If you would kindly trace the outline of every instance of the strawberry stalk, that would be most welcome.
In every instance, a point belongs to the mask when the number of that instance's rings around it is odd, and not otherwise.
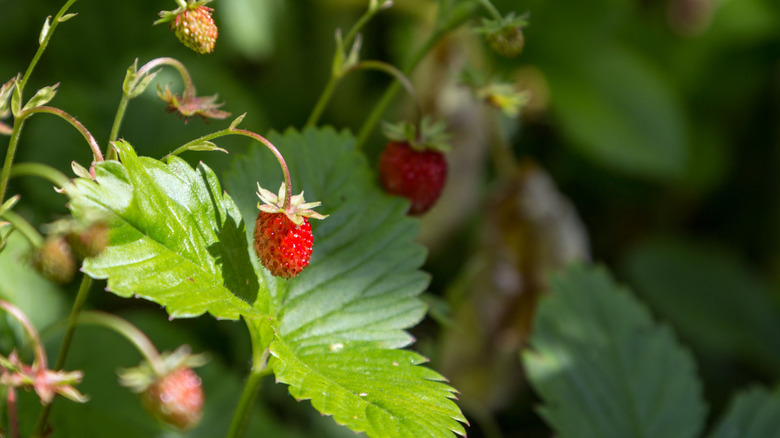
[[[179,61],[173,58],[167,57],[161,57],[152,60],[143,65],[141,68],[133,72],[134,76],[123,90],[123,94],[118,107],[109,137],[109,143],[113,141],[117,140],[120,128],[129,100],[142,92],[142,89],[138,90],[138,87],[144,87],[148,84],[149,76],[153,76],[157,73],[150,70],[158,67],[167,66],[175,68],[180,75],[182,79],[184,87],[183,96],[192,98],[195,94],[195,89],[194,84],[188,71],[184,65]],[[107,159],[114,160],[117,158],[115,149],[112,146],[107,153]],[[134,71],[136,63],[130,68]]]
[[[156,372],[162,373],[161,366],[161,357],[159,353],[147,336],[138,328],[124,319],[108,313],[96,311],[87,311],[78,316],[77,324],[95,325],[110,329],[121,335],[133,345],[151,365]]]
[[[49,42],[57,26],[72,15],[66,16],[68,10],[76,0],[68,0],[49,23],[48,31],[41,35],[40,44],[23,77],[16,82],[14,93],[18,98],[21,103],[22,94],[25,86],[28,80]],[[3,167],[0,173],[0,204],[4,203],[11,167],[14,160],[17,147],[22,128],[26,119],[25,117],[15,117]]]
[[[288,167],[282,155],[272,143],[264,137],[252,131],[236,128],[236,121],[229,128],[209,134],[203,136],[197,139],[191,141],[181,146],[168,155],[177,155],[182,152],[188,150],[194,145],[200,144],[214,139],[228,135],[239,135],[251,138],[259,142],[267,147],[271,151],[278,161],[282,170],[286,189],[283,207],[287,210],[291,204],[291,197],[293,192],[292,188],[290,175]]]
[[[100,162],[104,160],[100,147],[92,134],[88,131],[86,127],[78,121],[75,117],[60,109],[48,106],[40,106],[21,111],[18,118],[26,118],[33,114],[40,113],[46,113],[58,116],[69,123],[80,132],[89,145],[93,155],[94,162]]]

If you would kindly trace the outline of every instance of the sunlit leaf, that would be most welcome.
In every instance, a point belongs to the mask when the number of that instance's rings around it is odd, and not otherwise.
[[[387,196],[378,187],[363,155],[355,151],[353,136],[330,129],[308,129],[301,133],[294,131],[269,137],[289,162],[294,192],[303,190],[307,201],[321,201],[323,205],[316,210],[331,216],[321,221],[311,221],[314,235],[314,250],[310,266],[297,277],[288,281],[271,279],[264,268],[258,268],[272,296],[272,314],[279,318],[271,348],[272,359],[270,363],[278,381],[289,385],[290,394],[300,400],[309,399],[316,409],[356,431],[364,431],[371,437],[451,437],[453,433],[463,434],[463,416],[452,400],[454,390],[443,382],[440,374],[419,365],[427,360],[413,352],[399,349],[413,341],[404,330],[417,323],[424,315],[425,307],[418,297],[428,284],[428,276],[419,270],[425,258],[425,250],[413,242],[418,230],[418,222],[405,216],[407,205],[401,200]],[[234,163],[234,171],[227,176],[226,185],[235,198],[247,222],[255,219],[257,212],[254,186],[257,179],[265,187],[279,187],[281,173],[273,156],[261,145]]]
[[[258,295],[258,282],[249,258],[243,221],[229,196],[223,193],[215,174],[202,162],[195,170],[178,157],[170,157],[167,164],[150,158],[138,157],[128,143],[118,142],[116,146],[122,162],[103,162],[95,166],[97,182],[83,178],[76,179],[74,188],[68,190],[74,215],[104,214],[111,224],[110,245],[100,256],[85,260],[83,270],[94,278],[108,278],[108,290],[123,297],[135,296],[153,301],[165,306],[171,317],[191,317],[207,312],[218,318],[237,319],[240,315],[255,313],[251,309]]]

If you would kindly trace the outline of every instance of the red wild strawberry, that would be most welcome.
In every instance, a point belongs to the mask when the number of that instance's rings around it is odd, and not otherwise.
[[[201,54],[211,53],[213,51],[218,34],[218,30],[211,16],[213,9],[203,5],[211,0],[190,1],[186,5],[172,11],[164,11],[160,12],[161,19],[156,21],[155,24],[164,22],[168,22],[170,28],[184,45]]]
[[[442,124],[429,125],[426,118],[418,129],[407,124],[385,125],[385,133],[391,140],[386,146],[379,159],[379,173],[382,186],[388,193],[405,197],[410,200],[411,204],[408,213],[412,215],[419,215],[428,211],[438,199],[446,182],[448,166],[443,152],[447,147]],[[423,134],[417,135],[418,130]]]
[[[380,157],[379,168],[380,176],[383,187],[389,193],[407,198],[412,202],[408,214],[418,215],[428,211],[438,199],[445,183],[447,174],[447,165],[444,155],[439,151],[428,149],[420,151],[416,150],[407,142],[398,142],[390,141]]]
[[[263,266],[270,271],[272,275],[284,278],[291,278],[297,276],[302,270],[308,266],[312,251],[313,241],[311,227],[307,218],[322,219],[326,218],[310,209],[319,206],[320,202],[304,203],[303,193],[291,197],[286,207],[285,204],[285,184],[281,186],[278,196],[263,188],[258,185],[258,195],[265,204],[258,203],[259,212],[256,221],[254,233],[254,249]]]
[[[189,367],[182,367],[174,370],[148,386],[141,396],[143,405],[153,417],[166,424],[181,430],[187,430],[198,424],[201,419],[204,401],[204,394],[201,385],[201,380],[195,372]]]

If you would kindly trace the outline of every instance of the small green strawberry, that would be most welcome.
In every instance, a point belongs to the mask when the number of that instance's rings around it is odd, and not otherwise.
[[[42,246],[36,251],[33,257],[33,266],[46,278],[56,283],[62,284],[66,284],[72,281],[77,268],[77,264],[70,247],[68,243],[64,237],[60,235],[55,235],[46,239]]]
[[[494,51],[503,57],[512,58],[517,56],[522,52],[525,42],[522,30],[528,23],[526,15],[517,17],[512,13],[499,20],[491,20],[483,19],[483,25],[477,30],[485,34],[487,42]]]
[[[323,219],[327,217],[310,210],[319,206],[320,202],[305,203],[302,193],[296,196],[292,196],[288,208],[284,204],[286,188],[282,183],[278,196],[258,185],[258,195],[264,204],[258,203],[259,212],[256,221],[254,233],[254,245],[255,251],[263,266],[275,276],[285,278],[295,277],[307,267],[312,253],[313,240],[311,227],[307,218]]]
[[[390,139],[379,158],[379,173],[382,186],[389,193],[407,198],[411,202],[408,213],[412,215],[420,215],[426,212],[433,206],[440,196],[447,179],[448,167],[444,152],[449,148],[444,130],[444,124],[429,124],[425,118],[420,128],[421,134],[417,134],[419,129],[409,124],[385,125],[385,133]]]
[[[153,24],[168,22],[170,28],[176,36],[184,45],[201,54],[207,54],[213,51],[218,35],[218,30],[213,20],[212,15],[213,9],[204,5],[211,0],[187,2],[185,6],[180,7],[172,11],[163,11],[159,14],[161,18]]]

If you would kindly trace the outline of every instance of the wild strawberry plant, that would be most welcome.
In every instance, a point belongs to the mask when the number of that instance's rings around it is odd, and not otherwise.
[[[414,89],[404,72],[381,61],[360,61],[360,28],[376,14],[392,6],[392,1],[370,1],[368,11],[343,39],[339,32],[333,74],[305,129],[263,135],[239,127],[247,113],[234,119],[224,128],[169,149],[173,152],[161,158],[146,157],[122,137],[125,114],[133,100],[156,86],[159,99],[186,122],[195,117],[216,123],[230,116],[216,95],[199,96],[187,67],[176,59],[162,56],[127,68],[108,142],[100,143],[76,117],[54,106],[58,85],[44,87],[27,99],[29,79],[58,27],[79,19],[68,0],[55,16],[45,19],[36,53],[26,71],[5,83],[0,94],[1,131],[10,137],[0,179],[1,246],[25,257],[45,281],[63,285],[79,281],[76,297],[63,297],[64,302],[72,301],[70,316],[61,332],[56,363],[49,369],[40,337],[19,307],[3,300],[3,308],[25,328],[35,355],[31,366],[25,362],[24,348],[1,359],[8,436],[66,436],[107,433],[106,424],[122,417],[115,412],[95,424],[85,419],[92,415],[105,417],[104,406],[116,403],[97,389],[93,400],[75,390],[85,373],[61,371],[71,351],[87,351],[87,357],[102,358],[100,352],[90,352],[86,325],[117,332],[143,355],[140,365],[122,364],[118,383],[139,397],[141,405],[161,427],[211,436],[244,436],[257,411],[253,406],[263,377],[272,373],[296,400],[309,400],[315,409],[351,429],[375,437],[443,437],[465,434],[466,419],[455,402],[455,391],[443,376],[426,366],[427,358],[406,348],[414,341],[407,331],[425,316],[426,307],[419,297],[430,281],[421,268],[427,253],[415,240],[419,222],[406,214],[423,214],[438,198],[447,174],[443,156],[402,172],[423,186],[413,194],[405,190],[383,190],[356,137],[348,131],[316,126],[320,113],[331,98],[332,87],[348,73],[365,68],[383,71],[398,79],[416,100]],[[251,368],[243,389],[220,410],[210,405],[196,369],[207,364],[206,357],[180,345],[174,352],[159,353],[148,335],[122,317],[84,308],[96,283],[116,296],[150,301],[162,307],[170,320],[208,315],[217,320],[242,320],[250,333]],[[89,162],[72,161],[72,176],[40,163],[19,163],[15,160],[27,120],[38,114],[55,115],[79,131],[93,155]],[[205,56],[216,48],[218,33],[209,1],[176,0],[177,9],[160,12],[157,24],[166,23],[183,45]],[[25,203],[17,195],[6,197],[10,178],[33,176],[51,181],[71,214],[39,227],[14,210]],[[194,167],[179,156],[189,151],[224,151],[217,143],[225,136],[240,136],[253,143],[246,155],[235,158],[232,170],[221,179],[204,161]],[[481,2],[443,3],[439,29],[430,42],[463,24]],[[421,149],[433,145],[441,150],[441,123],[433,136],[418,102],[409,144]],[[181,77],[182,91],[156,80],[161,70],[171,70]],[[18,399],[19,388],[34,389],[41,403]],[[226,405],[233,405],[233,414],[204,424]],[[84,404],[53,403],[55,393]],[[147,425],[119,433],[151,435]],[[367,121],[364,133],[373,129],[377,119]],[[280,186],[278,196],[269,190]]]

